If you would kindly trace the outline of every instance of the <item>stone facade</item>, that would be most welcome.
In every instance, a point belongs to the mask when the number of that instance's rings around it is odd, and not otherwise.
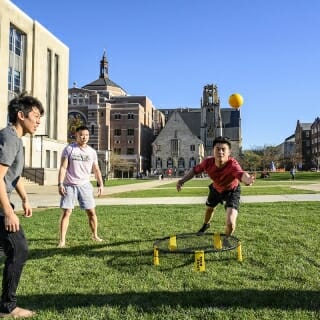
[[[195,165],[200,163],[204,156],[204,151],[203,142],[192,131],[178,111],[173,111],[165,126],[152,144],[153,149],[152,162],[153,174],[162,174],[167,175],[168,169],[172,169],[174,175],[181,175],[191,168]]]
[[[25,169],[39,170],[42,174],[41,183],[48,184],[57,184],[57,173],[60,163],[60,155],[67,141],[67,104],[69,57],[69,49],[58,39],[39,23],[28,16],[10,1],[2,0],[0,4],[0,71],[0,108],[2,117],[0,119],[0,128],[7,126],[7,108],[9,101],[17,94],[25,91],[41,100],[45,109],[45,114],[35,136],[23,136],[23,142],[25,153]]]
[[[312,163],[312,168],[317,168],[315,169],[320,170],[320,118],[318,117],[317,117],[311,126],[311,143]]]
[[[295,164],[299,170],[308,170],[310,169],[312,165],[311,146],[311,123],[301,123],[298,119],[295,132],[295,147],[296,157],[295,155],[296,164]]]

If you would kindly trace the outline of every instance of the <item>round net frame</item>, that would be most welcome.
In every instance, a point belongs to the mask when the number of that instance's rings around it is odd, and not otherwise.
[[[166,237],[156,240],[153,245],[154,249],[156,249],[160,252],[164,253],[183,254],[193,253],[196,251],[202,251],[205,253],[226,251],[233,250],[241,246],[240,240],[233,236],[226,236],[226,234],[214,233],[208,232],[200,235],[197,233],[184,233]]]

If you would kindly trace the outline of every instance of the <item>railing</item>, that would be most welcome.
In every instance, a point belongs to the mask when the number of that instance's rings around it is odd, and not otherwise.
[[[22,174],[22,176],[29,180],[34,182],[40,185],[44,185],[44,168],[24,168]]]

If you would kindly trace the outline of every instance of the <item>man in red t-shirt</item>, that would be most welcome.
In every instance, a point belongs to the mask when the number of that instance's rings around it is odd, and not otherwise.
[[[219,137],[213,141],[213,156],[205,159],[199,164],[194,167],[181,179],[177,183],[176,187],[178,192],[180,191],[184,183],[191,179],[196,175],[205,171],[213,181],[211,185],[210,183],[208,197],[206,203],[206,208],[204,220],[204,224],[198,232],[198,234],[204,233],[210,226],[210,222],[214,213],[214,209],[219,203],[223,204],[225,201],[226,215],[226,223],[225,232],[226,236],[231,235],[235,229],[239,206],[240,196],[240,182],[242,182],[246,185],[252,185],[256,177],[243,170],[237,160],[231,157],[231,143],[227,138]]]

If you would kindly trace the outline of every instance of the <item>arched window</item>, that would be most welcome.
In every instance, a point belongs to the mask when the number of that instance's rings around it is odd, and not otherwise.
[[[184,168],[185,167],[185,163],[184,158],[180,157],[178,160],[178,168]]]
[[[162,161],[160,157],[159,156],[156,160],[156,167],[157,169],[162,168]]]
[[[171,157],[167,159],[167,168],[173,168],[173,161]]]
[[[196,165],[196,161],[194,157],[191,157],[189,161],[189,168],[192,168]]]

